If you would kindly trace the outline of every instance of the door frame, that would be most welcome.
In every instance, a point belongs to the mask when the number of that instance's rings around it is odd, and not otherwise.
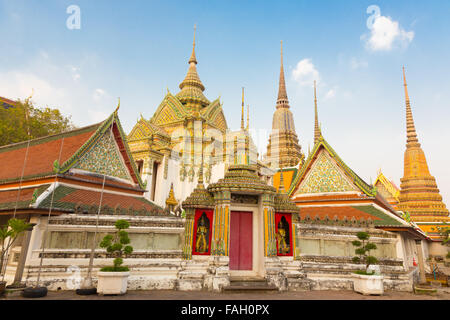
[[[265,277],[264,258],[264,221],[260,208],[259,204],[254,204],[250,205],[244,204],[240,204],[236,205],[232,204],[230,206],[230,222],[231,220],[231,211],[244,212],[248,212],[252,213],[252,256],[252,270],[230,270],[230,276],[260,276]],[[230,248],[231,239],[228,236],[228,247]],[[229,232],[231,235],[231,222],[229,228]]]

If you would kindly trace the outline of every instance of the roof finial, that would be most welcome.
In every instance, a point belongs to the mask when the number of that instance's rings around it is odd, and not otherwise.
[[[314,79],[314,100],[315,112],[315,116],[314,135],[314,144],[316,144],[318,142],[321,135],[321,131],[319,126],[318,117],[317,103],[316,86],[316,82]]]
[[[191,56],[188,62],[190,65],[190,63],[194,63],[197,64],[197,62],[195,54],[195,37],[196,29],[196,25],[194,25],[194,31],[193,44],[193,48]]]
[[[120,107],[120,97],[118,97],[118,104],[115,111],[113,112],[117,114],[118,111]]]
[[[418,143],[417,134],[415,128],[410,102],[407,86],[405,71],[404,65],[403,67],[403,72],[404,88],[405,92],[406,110],[406,115],[407,137],[407,144],[414,143]]]
[[[242,87],[242,102],[241,119],[241,130],[244,130],[244,87]]]
[[[284,73],[283,59],[283,55],[282,40],[281,41],[281,63],[280,68],[279,87],[277,103],[277,107],[282,106],[289,107],[288,102],[289,104],[286,91],[286,87]]]

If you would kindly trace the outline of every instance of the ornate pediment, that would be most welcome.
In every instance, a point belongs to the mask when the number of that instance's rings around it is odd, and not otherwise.
[[[167,133],[164,129],[153,124],[141,117],[141,118],[136,124],[133,128],[128,136],[128,140],[137,140],[147,138],[153,135],[160,135],[164,137],[169,137]]]
[[[85,152],[72,168],[75,169],[79,169],[91,172],[132,181],[130,174],[119,151],[115,140],[110,131],[106,131],[96,142],[90,149]]]
[[[222,106],[219,99],[217,99],[214,101],[207,107],[202,110],[202,114],[203,116],[209,124],[223,132],[224,132],[228,129],[226,120],[223,111]]]
[[[301,183],[296,194],[326,193],[335,192],[339,192],[360,191],[336,164],[327,153],[325,149],[322,150],[311,166],[309,172],[307,172],[304,179]]]
[[[169,92],[165,97],[161,104],[159,106],[152,118],[150,119],[150,123],[155,125],[164,127],[166,125],[177,122],[182,121],[188,116],[188,114],[185,108],[181,102],[174,96]]]

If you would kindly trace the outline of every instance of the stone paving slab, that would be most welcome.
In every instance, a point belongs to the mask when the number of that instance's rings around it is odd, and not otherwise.
[[[192,292],[167,290],[137,291],[128,291],[127,294],[120,296],[101,296],[97,295],[85,296],[79,296],[73,291],[65,291],[49,292],[46,297],[31,300],[450,300],[450,288],[439,288],[437,295],[417,295],[412,293],[387,291],[381,296],[365,296],[353,291],[313,291],[291,292],[275,292],[253,293],[216,293],[204,291],[196,291]],[[14,292],[0,298],[0,300],[29,300],[22,297],[19,292]]]

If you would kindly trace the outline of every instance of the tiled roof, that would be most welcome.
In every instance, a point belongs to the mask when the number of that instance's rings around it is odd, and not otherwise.
[[[126,166],[134,182],[143,189],[144,187],[139,175],[127,143],[126,138],[117,115],[117,108],[109,118],[102,122],[97,124],[63,133],[0,147],[0,184],[20,180],[23,169],[24,171],[23,179],[27,180],[41,177],[54,175],[53,166],[61,151],[61,159],[59,165],[58,173],[61,174],[65,173],[93,146],[108,129],[112,126],[112,131],[117,143],[118,148],[122,155]]]
[[[366,205],[362,206],[329,206],[307,207],[301,207],[300,211],[300,215],[301,219],[305,219],[308,215],[313,220],[317,215],[323,221],[327,215],[329,220],[334,219],[336,216],[338,220],[343,220],[345,216],[349,220],[354,217],[355,219],[359,220],[363,219],[366,220],[370,218],[374,223],[375,226],[395,226],[402,225],[401,223],[384,212],[371,205]]]
[[[373,199],[366,196],[361,197],[355,194],[348,194],[328,195],[324,195],[318,194],[320,195],[313,196],[307,195],[309,196],[296,196],[295,198],[295,202],[303,202],[324,201],[328,201],[330,200],[335,201],[344,200],[342,201],[351,200],[362,200]]]
[[[14,210],[17,203],[17,209],[24,209],[29,208],[33,201],[33,197],[37,197],[49,187],[49,183],[38,187],[24,188],[19,191],[18,189],[12,190],[0,191],[0,210]]]
[[[12,108],[16,106],[17,102],[0,96],[0,107],[2,107],[6,109]]]
[[[0,147],[0,183],[11,181],[20,180],[23,168],[25,163],[24,180],[37,176],[53,175],[53,162],[58,159],[62,140],[64,136],[64,142],[61,154],[61,159],[60,163],[63,163],[71,157],[95,132],[100,124],[94,125],[64,133],[35,139],[30,141],[30,145],[27,152],[27,148],[28,142],[23,142]],[[26,153],[28,157],[24,162]]]
[[[94,213],[100,202],[101,195],[101,191],[78,189],[71,187],[61,185],[56,188],[53,200],[53,209],[58,210],[71,212],[82,211],[89,212],[89,214],[94,207]],[[123,195],[104,192],[102,200],[103,213],[120,214],[151,215],[160,215],[164,214],[163,209],[157,205],[147,200],[143,197]],[[50,208],[51,200],[51,192],[43,201],[39,203],[37,208],[42,209],[46,209]]]

